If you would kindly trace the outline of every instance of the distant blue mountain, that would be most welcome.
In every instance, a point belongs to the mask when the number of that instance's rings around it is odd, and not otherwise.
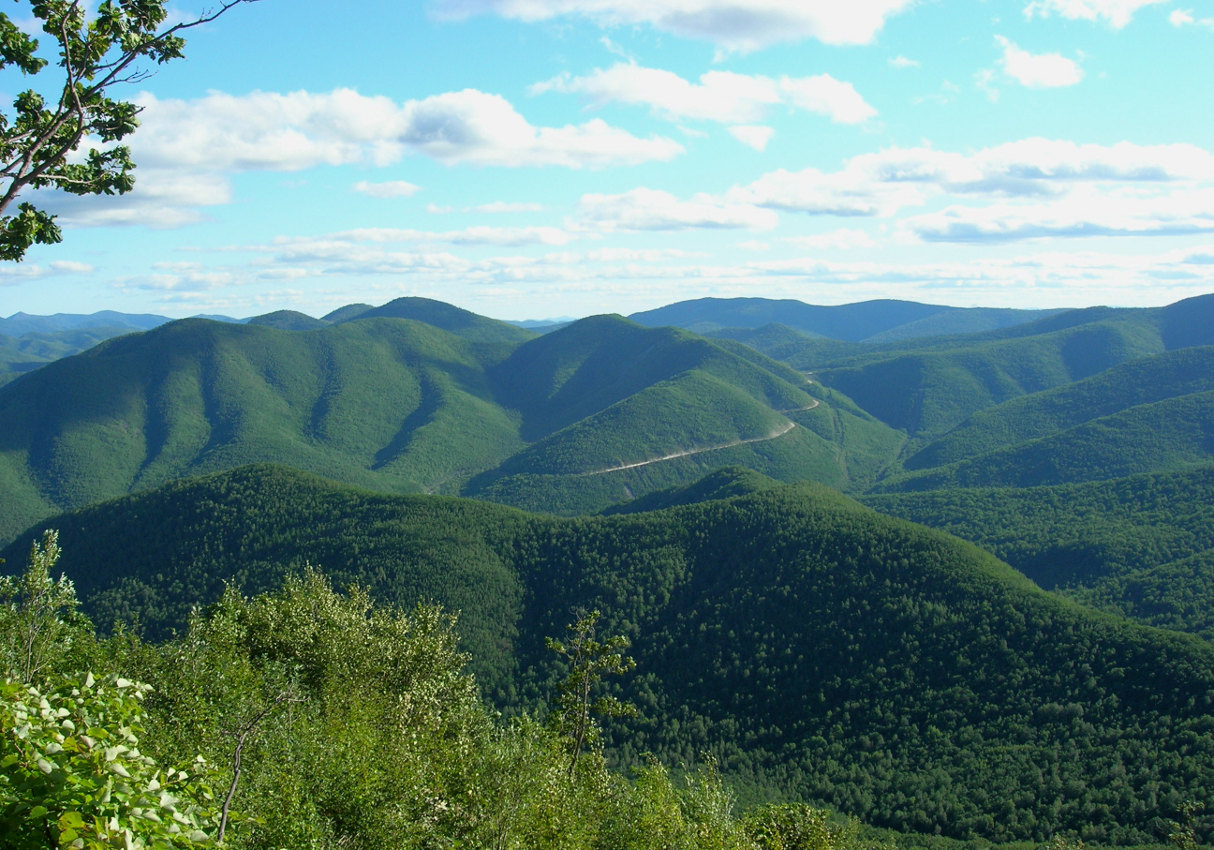
[[[989,331],[1037,320],[1064,311],[1058,310],[1022,310],[1002,308],[960,308],[896,300],[877,300],[837,306],[817,306],[790,299],[779,300],[762,298],[701,298],[633,314],[629,318],[645,326],[677,326],[702,334],[729,328],[756,328],[778,323],[804,334],[851,342],[887,342],[899,339]]]

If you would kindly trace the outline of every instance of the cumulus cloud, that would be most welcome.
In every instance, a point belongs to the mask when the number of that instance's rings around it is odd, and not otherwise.
[[[777,170],[724,193],[729,202],[804,214],[893,218],[908,209],[943,203],[943,209],[926,212],[899,221],[899,235],[928,242],[1008,242],[1027,239],[1103,236],[1154,236],[1203,233],[1214,227],[1214,154],[1192,145],[1083,145],[1068,141],[1030,138],[965,154],[925,148],[892,149],[853,157],[838,172]]]
[[[925,241],[942,242],[1003,242],[1052,237],[1135,236],[1163,236],[1214,232],[1214,190],[1178,193],[1148,198],[1094,191],[1089,189],[1048,204],[996,204],[982,207],[952,206],[939,213],[913,217],[904,223],[906,228]]]
[[[578,220],[581,227],[603,231],[636,230],[677,230],[697,228],[735,228],[761,230],[773,228],[779,220],[774,212],[743,202],[736,202],[700,194],[684,201],[667,192],[646,188],[638,188],[621,194],[586,194],[579,201]]]
[[[0,266],[0,287],[17,285],[28,281],[47,277],[65,275],[87,275],[95,272],[95,267],[85,262],[70,261],[52,261],[44,266],[33,263],[6,263]]]
[[[1002,36],[996,36],[997,43],[1002,47],[1003,53],[998,65],[1007,77],[1028,88],[1050,88],[1071,86],[1080,82],[1085,74],[1078,63],[1057,53],[1041,54],[1031,54]]]
[[[725,196],[732,202],[774,209],[819,215],[862,216],[889,215],[904,207],[922,205],[926,196],[924,191],[915,185],[892,180],[882,180],[860,168],[850,165],[842,171],[831,173],[810,169],[794,172],[782,169],[766,174],[749,184],[730,189]]]
[[[359,181],[353,185],[354,191],[371,197],[380,198],[410,197],[420,191],[421,187],[406,181],[389,181],[372,183],[368,181]]]
[[[504,97],[468,89],[408,102],[402,111],[404,120],[398,139],[409,148],[444,162],[505,166],[538,166],[551,165],[575,168],[599,168],[615,165],[670,160],[683,152],[682,146],[670,139],[659,137],[640,139],[597,118],[583,124],[560,127],[533,127]]]
[[[1169,16],[1169,21],[1174,27],[1193,26],[1197,26],[1214,31],[1214,17],[1200,18],[1196,18],[1191,9],[1176,9]]]
[[[708,41],[724,49],[743,52],[756,50],[778,43],[814,39],[830,45],[870,44],[889,18],[912,5],[913,0],[852,0],[846,4],[827,0],[440,0],[437,6],[439,15],[458,19],[485,12],[532,23],[564,16],[587,17],[603,26],[646,24],[677,36]]]
[[[648,106],[656,114],[670,121],[703,120],[731,124],[751,124],[762,120],[774,105],[788,105],[830,118],[835,123],[860,124],[878,113],[851,85],[825,74],[801,78],[748,75],[719,71],[706,72],[694,83],[664,69],[648,68],[629,63],[618,63],[611,67],[577,77],[565,74],[534,85],[530,90],[535,94],[553,91],[584,94],[596,105],[614,102]]]
[[[1072,20],[1102,21],[1118,30],[1129,24],[1136,12],[1141,8],[1168,1],[1166,0],[1034,0],[1025,6],[1024,12],[1026,17],[1030,19],[1037,16],[1044,17],[1055,15]]]
[[[889,216],[904,208],[924,205],[929,199],[947,194],[983,198],[1058,198],[1087,182],[1145,186],[1214,181],[1214,154],[1189,144],[1142,146],[1123,142],[1110,146],[1031,138],[987,148],[968,155],[929,148],[894,148],[850,158],[839,172],[824,172],[814,168],[793,172],[781,169],[726,193],[730,199],[765,207],[814,214]]]
[[[690,119],[732,123],[760,121],[770,106],[780,103],[781,99],[777,84],[771,78],[711,70],[701,76],[697,85],[670,71],[627,63],[618,63],[607,69],[597,69],[588,75],[577,77],[565,74],[534,85],[530,88],[533,95],[551,91],[583,94],[595,105],[615,102],[649,106],[656,114],[673,121]]]
[[[640,138],[600,120],[557,127],[533,126],[502,96],[469,89],[398,103],[384,97],[362,95],[347,88],[327,93],[295,92],[288,93],[258,92],[237,96],[216,91],[195,100],[170,100],[143,93],[136,100],[142,108],[140,131],[131,137],[130,148],[139,167],[134,191],[122,196],[99,199],[51,192],[32,193],[30,198],[71,226],[134,225],[171,229],[201,221],[204,208],[231,202],[230,176],[241,171],[295,172],[319,166],[364,165],[385,167],[411,154],[428,156],[446,164],[511,167],[543,166],[588,169],[670,160],[683,152],[681,144],[663,137]],[[378,198],[407,197],[420,189],[407,181],[358,182],[353,190]]]
[[[858,229],[842,228],[826,233],[795,237],[788,237],[782,240],[786,243],[813,250],[846,250],[875,247],[877,243],[867,232]]]
[[[79,196],[44,190],[31,193],[28,198],[38,206],[59,217],[60,223],[73,227],[116,226],[143,226],[159,229],[173,229],[204,220],[203,208],[230,203],[232,195],[229,183],[212,175],[152,167],[140,167],[134,189],[127,194],[112,196]]]
[[[675,141],[661,138],[642,139],[598,121],[560,127],[534,127],[502,96],[469,89],[398,103],[384,97],[365,96],[347,88],[328,93],[293,92],[288,94],[256,92],[240,97],[217,92],[195,100],[159,100],[148,95],[142,96],[143,122],[133,144],[141,162],[151,166],[214,171],[270,170],[293,171],[322,165],[365,164],[385,166],[410,153],[424,154],[443,162],[513,167],[554,165],[575,168],[591,168],[670,159],[683,151]]]
[[[729,128],[729,132],[739,141],[753,149],[761,152],[765,150],[767,145],[774,133],[774,129],[768,126],[760,125],[738,125]]]

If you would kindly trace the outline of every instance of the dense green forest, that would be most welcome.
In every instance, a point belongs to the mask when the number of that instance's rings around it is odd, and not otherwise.
[[[63,563],[97,622],[128,621],[149,638],[186,629],[192,603],[218,600],[229,577],[248,594],[271,591],[310,561],[341,583],[368,586],[374,599],[406,608],[423,599],[459,613],[462,645],[486,697],[502,710],[538,712],[562,674],[542,639],[560,634],[576,608],[600,609],[603,631],[628,637],[638,666],[610,691],[636,704],[638,716],[611,724],[607,741],[613,763],[635,766],[650,752],[667,765],[690,764],[709,754],[744,801],[787,798],[829,806],[877,825],[967,839],[1042,841],[1063,832],[1106,844],[1159,841],[1159,822],[1189,798],[1205,802],[1214,760],[1214,648],[1197,638],[1135,625],[1058,599],[986,553],[951,537],[875,513],[826,488],[802,484],[751,488],[739,481],[743,495],[612,517],[559,519],[446,496],[396,497],[351,489],[277,467],[257,466],[178,483],[53,519],[68,554]],[[24,538],[4,556],[12,558],[30,543]]]
[[[230,588],[206,612],[193,615],[183,636],[156,645],[127,634],[99,640],[80,614],[71,582],[53,577],[61,549],[52,531],[32,549],[26,572],[0,582],[0,845],[17,850],[51,847],[410,848],[732,848],[736,850],[859,850],[879,845],[861,838],[857,823],[805,805],[772,804],[741,813],[712,763],[674,775],[655,760],[636,767],[629,777],[607,769],[599,742],[597,684],[610,669],[624,669],[622,638],[597,639],[593,614],[584,615],[556,647],[570,648],[565,679],[572,700],[553,699],[553,711],[505,719],[484,705],[455,645],[454,618],[429,605],[403,610],[375,603],[360,589],[338,595],[324,576],[311,568],[286,579],[274,591],[248,598]]]
[[[1209,555],[1214,546],[1214,466],[1207,465],[1191,471],[1139,476],[1080,484],[1023,488],[961,489],[864,497],[865,502],[881,511],[950,531],[991,551],[1046,588],[1062,591],[1068,596],[1160,626],[1212,636],[1214,581]]]
[[[793,370],[744,347],[718,344],[678,329],[646,329],[615,316],[587,319],[544,336],[423,299],[404,299],[310,331],[189,319],[103,343],[83,354],[54,362],[0,388],[0,485],[7,496],[0,506],[0,540],[7,540],[42,516],[192,475],[263,461],[282,463],[361,486],[397,493],[437,492],[474,495],[562,513],[590,512],[656,488],[687,482],[724,463],[751,464],[784,481],[812,477],[840,485],[874,478],[882,463],[864,460],[874,452],[894,453],[901,439],[849,403],[832,405],[826,394]],[[691,459],[651,470],[650,464],[675,453]],[[529,479],[546,477],[538,489]]]

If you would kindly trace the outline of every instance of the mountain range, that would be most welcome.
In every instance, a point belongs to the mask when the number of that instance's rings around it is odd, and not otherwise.
[[[613,757],[627,765],[649,751],[671,765],[713,755],[746,800],[788,796],[820,802],[897,830],[993,841],[1039,841],[1069,831],[1095,843],[1152,843],[1185,799],[1214,803],[1214,647],[1214,310],[1214,295],[1153,309],[962,310],[886,300],[832,309],[760,299],[702,299],[628,317],[607,314],[533,330],[420,298],[346,307],[318,319],[284,310],[240,322],[190,318],[139,330],[108,316],[90,327],[127,329],[70,357],[67,334],[103,333],[66,321],[44,341],[42,364],[14,369],[0,389],[0,539],[13,566],[42,527],[60,528],[67,567],[96,621],[136,623],[151,638],[181,628],[192,606],[214,600],[227,580],[258,593],[308,561],[397,605],[432,599],[460,613],[460,631],[485,695],[506,711],[538,710],[558,675],[543,646],[581,608],[604,611],[604,627],[632,639],[638,672],[618,687],[641,710],[638,719],[612,728]]]

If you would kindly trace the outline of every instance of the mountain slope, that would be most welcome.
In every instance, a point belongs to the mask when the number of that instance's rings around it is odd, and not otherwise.
[[[1121,364],[1089,378],[1042,392],[1020,397],[982,410],[938,440],[905,461],[906,469],[921,469],[945,464],[1048,436],[1102,417],[1119,413],[1137,405],[1158,402],[1193,393],[1214,390],[1214,347],[1206,346],[1178,350]]]
[[[883,422],[925,440],[943,435],[977,411],[1010,399],[1073,382],[1127,361],[1163,351],[1157,332],[1134,323],[1100,322],[1028,337],[949,348],[948,340],[940,341],[938,350],[904,354],[856,366],[825,367],[816,371],[822,383],[842,392]]]
[[[504,705],[535,706],[560,674],[543,646],[544,635],[558,635],[576,606],[603,610],[602,633],[630,636],[639,668],[617,691],[636,702],[642,714],[619,735],[618,757],[631,761],[647,750],[676,765],[708,752],[747,793],[783,793],[823,800],[878,824],[968,838],[1041,840],[1057,832],[1082,830],[1091,841],[1140,843],[1155,840],[1154,820],[1184,798],[1208,802],[1214,776],[1214,645],[1186,636],[1140,627],[1061,601],[968,543],[872,512],[824,488],[798,485],[652,512],[605,518],[557,519],[446,497],[392,497],[352,490],[286,470],[259,466],[166,486],[55,519],[66,554],[63,565],[97,613],[140,614],[145,625],[168,625],[191,603],[213,598],[223,577],[237,576],[249,592],[274,585],[289,566],[309,560],[398,604],[425,597],[461,609],[461,626],[485,686]]]
[[[784,481],[808,477],[857,488],[867,486],[898,452],[902,437],[790,368],[732,342],[717,343],[679,330],[643,328],[618,317],[593,317],[544,336],[422,299],[403,299],[353,319],[311,330],[295,329],[294,317],[279,317],[264,325],[187,320],[112,341],[36,371],[0,389],[0,488],[0,541],[42,516],[195,474],[272,461],[382,491],[463,493],[540,510],[568,513],[594,512],[655,489],[687,483],[720,464],[747,464]],[[401,316],[418,314],[452,329]]]
[[[1195,601],[1209,595],[1214,579],[1214,464],[1189,471],[1134,476],[1115,480],[1028,488],[960,489],[864,496],[864,502],[880,511],[945,530],[988,549],[1043,586],[1153,624],[1211,635],[1211,608]]]
[[[379,319],[354,322],[309,333],[195,320],[172,323],[142,335],[113,340],[79,356],[58,361],[6,386],[0,394],[0,455],[18,492],[36,491],[46,502],[65,508],[163,483],[178,477],[263,460],[285,463],[349,481],[398,492],[418,491],[467,474],[460,469],[491,466],[521,447],[514,420],[495,404],[483,378],[486,362],[501,355],[500,346],[480,346],[415,322]],[[37,517],[6,503],[0,536],[7,536]]]
[[[877,300],[838,306],[816,306],[789,299],[779,300],[760,298],[703,298],[673,304],[631,315],[632,320],[650,327],[669,325],[704,333],[726,329],[757,328],[777,322],[808,335],[853,342],[868,341],[875,342],[948,333],[966,333],[1004,327],[1033,320],[1057,311],[1044,311],[974,308],[957,308],[892,300]]]
[[[1036,486],[1117,478],[1142,473],[1180,470],[1214,461],[1214,389],[1138,405],[1038,439],[948,464],[889,478],[878,485],[881,491],[918,490],[960,487]]]
[[[326,316],[324,320],[336,323],[358,319],[385,318],[405,319],[423,323],[467,339],[480,342],[517,343],[536,337],[536,333],[509,323],[487,318],[443,302],[417,297],[401,297],[381,306],[363,310],[358,309],[361,305],[342,309]]]

